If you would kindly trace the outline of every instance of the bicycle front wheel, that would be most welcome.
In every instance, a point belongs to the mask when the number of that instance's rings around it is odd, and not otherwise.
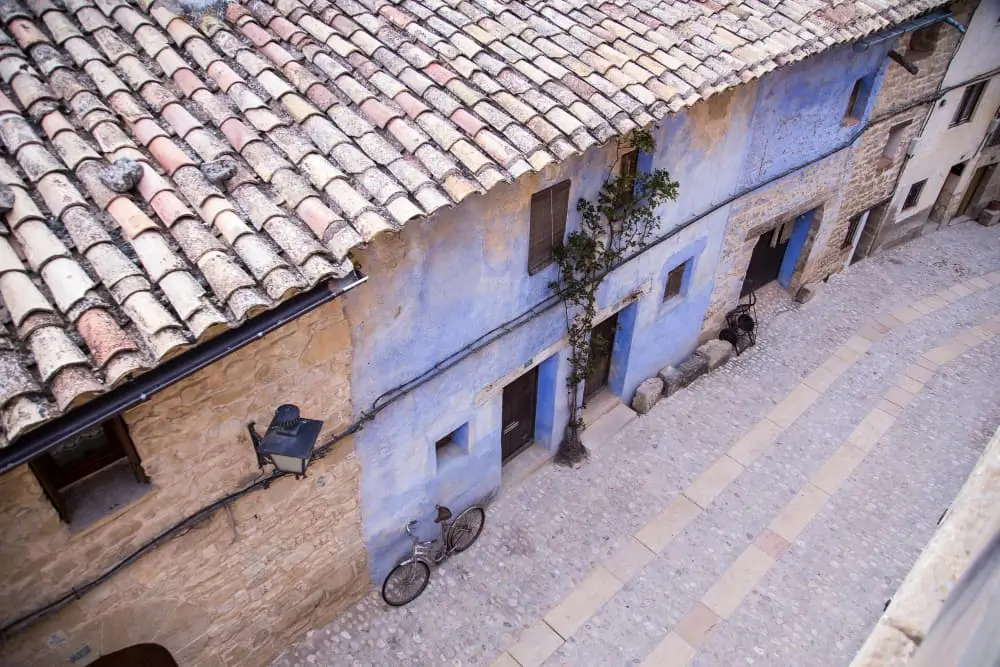
[[[382,596],[385,602],[391,606],[397,607],[405,605],[417,598],[427,586],[430,576],[430,569],[426,563],[414,560],[400,563],[390,573],[382,586]]]
[[[449,528],[447,535],[449,550],[454,553],[460,553],[469,548],[479,538],[485,523],[485,512],[481,507],[475,506],[467,509],[459,515]]]

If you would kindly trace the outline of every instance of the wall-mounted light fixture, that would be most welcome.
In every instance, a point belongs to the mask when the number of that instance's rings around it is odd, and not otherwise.
[[[323,424],[321,420],[305,419],[300,417],[299,410],[295,405],[286,404],[278,407],[263,438],[257,434],[254,422],[248,423],[248,429],[261,466],[269,462],[277,469],[283,472],[293,474],[298,478],[304,476],[315,444]]]

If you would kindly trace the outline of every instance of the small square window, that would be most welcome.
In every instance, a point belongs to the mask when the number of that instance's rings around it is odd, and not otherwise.
[[[984,81],[966,87],[951,123],[951,126],[956,126],[969,122],[975,114],[976,109],[988,82]]]
[[[677,297],[681,296],[684,286],[684,279],[689,265],[689,261],[687,261],[669,271],[666,282],[664,294],[664,301],[668,301]]]
[[[452,462],[463,457],[468,453],[469,439],[469,425],[465,424],[435,441],[435,456],[438,471]]]
[[[531,199],[528,268],[529,274],[535,274],[554,260],[554,248],[562,246],[567,217],[570,181],[567,180],[534,194]]]
[[[841,245],[841,249],[845,249],[851,247],[853,244],[856,233],[863,217],[864,213],[860,213],[850,218],[850,219],[847,231]]]
[[[31,461],[29,466],[62,520],[75,529],[83,527],[136,500],[152,488],[121,418],[113,418],[65,441]]]
[[[918,203],[923,189],[927,181],[925,179],[912,184],[903,203],[902,210],[906,210],[915,207]]]

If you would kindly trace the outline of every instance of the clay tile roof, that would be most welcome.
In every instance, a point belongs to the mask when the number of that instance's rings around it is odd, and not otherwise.
[[[741,0],[737,2],[662,0],[542,0],[530,3],[354,0],[242,0],[187,13],[167,0],[77,0],[60,4],[4,0],[0,5],[0,181],[13,193],[13,208],[0,219],[0,448],[30,429],[304,290],[353,270],[348,254],[357,245],[529,171],[536,171],[784,64],[897,23],[944,3],[939,0],[882,0],[861,5],[843,0]],[[125,156],[139,163],[141,179],[124,193],[111,190],[101,176],[110,163]],[[225,161],[228,180],[206,175]]]

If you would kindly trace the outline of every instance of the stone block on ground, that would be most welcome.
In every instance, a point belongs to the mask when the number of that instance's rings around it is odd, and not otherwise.
[[[707,370],[712,371],[726,363],[732,358],[734,351],[732,344],[727,341],[715,339],[705,343],[698,348],[696,354],[703,357],[707,360]]]
[[[690,384],[699,377],[708,371],[708,360],[704,357],[696,353],[697,354],[693,354],[677,366],[677,370],[680,375],[680,387],[685,387]]]
[[[637,388],[632,401],[632,407],[638,414],[645,414],[653,407],[663,392],[664,382],[658,377],[652,377],[642,382]]]
[[[823,284],[822,282],[815,282],[803,286],[799,289],[795,296],[796,301],[803,304],[807,303],[816,297],[815,296],[821,292]]]
[[[658,372],[658,377],[663,381],[663,388],[662,393],[664,397],[668,397],[683,387],[681,374],[676,367],[668,365]]]

